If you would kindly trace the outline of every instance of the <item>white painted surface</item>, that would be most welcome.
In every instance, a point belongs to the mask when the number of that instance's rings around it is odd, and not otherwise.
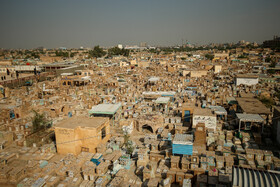
[[[195,128],[198,123],[204,123],[206,128],[214,129],[215,132],[216,128],[216,117],[214,116],[202,116],[194,115],[193,118],[193,128]]]
[[[236,78],[236,84],[237,86],[243,84],[244,85],[248,85],[249,86],[258,84],[258,78]]]

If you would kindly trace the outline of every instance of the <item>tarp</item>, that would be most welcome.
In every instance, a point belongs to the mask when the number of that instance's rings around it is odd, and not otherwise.
[[[188,145],[176,144],[172,144],[172,153],[175,154],[188,155],[192,155],[193,153],[193,145]]]

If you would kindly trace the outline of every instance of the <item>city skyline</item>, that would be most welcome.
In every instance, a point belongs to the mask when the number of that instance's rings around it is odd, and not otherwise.
[[[174,3],[165,0],[159,1],[127,1],[123,0],[117,1],[74,1],[70,0],[40,2],[32,0],[23,1],[15,0],[1,3],[1,18],[2,26],[0,38],[0,48],[35,48],[41,46],[48,48],[55,48],[63,46],[68,48],[91,47],[95,45],[106,46],[114,46],[120,43],[125,45],[138,44],[143,41],[152,46],[173,46],[178,44],[182,44],[182,40],[187,40],[194,44],[225,43],[237,42],[241,40],[260,43],[267,40],[280,33],[280,26],[277,22],[280,15],[278,9],[280,2],[275,0],[267,2],[259,0],[255,1],[249,0],[245,1],[224,1],[214,0],[210,2],[201,0],[188,2],[179,0]]]

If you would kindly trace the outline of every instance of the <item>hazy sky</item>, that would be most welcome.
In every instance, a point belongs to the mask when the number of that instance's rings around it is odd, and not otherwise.
[[[139,44],[139,42],[146,42],[152,45],[173,45],[182,43],[182,39],[190,41],[192,43],[203,44],[223,42],[236,42],[240,40],[253,41],[260,43],[265,40],[273,38],[273,35],[280,35],[280,0],[0,0],[0,15],[1,19],[0,36],[0,48],[33,48],[41,46],[48,48],[63,47],[91,47],[95,45],[110,46],[120,44]]]

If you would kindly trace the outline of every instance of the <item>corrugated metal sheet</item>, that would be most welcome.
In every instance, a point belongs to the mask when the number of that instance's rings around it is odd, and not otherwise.
[[[249,186],[247,187],[253,186],[260,187],[264,186],[271,187],[276,186],[280,186],[280,181],[278,180],[280,176],[280,173],[277,171],[269,171],[257,170],[239,167],[233,167],[233,186],[245,186],[243,187]]]
[[[249,121],[258,122],[262,122],[265,120],[258,114],[250,114],[236,113],[236,117],[237,116],[239,120],[244,121]]]

